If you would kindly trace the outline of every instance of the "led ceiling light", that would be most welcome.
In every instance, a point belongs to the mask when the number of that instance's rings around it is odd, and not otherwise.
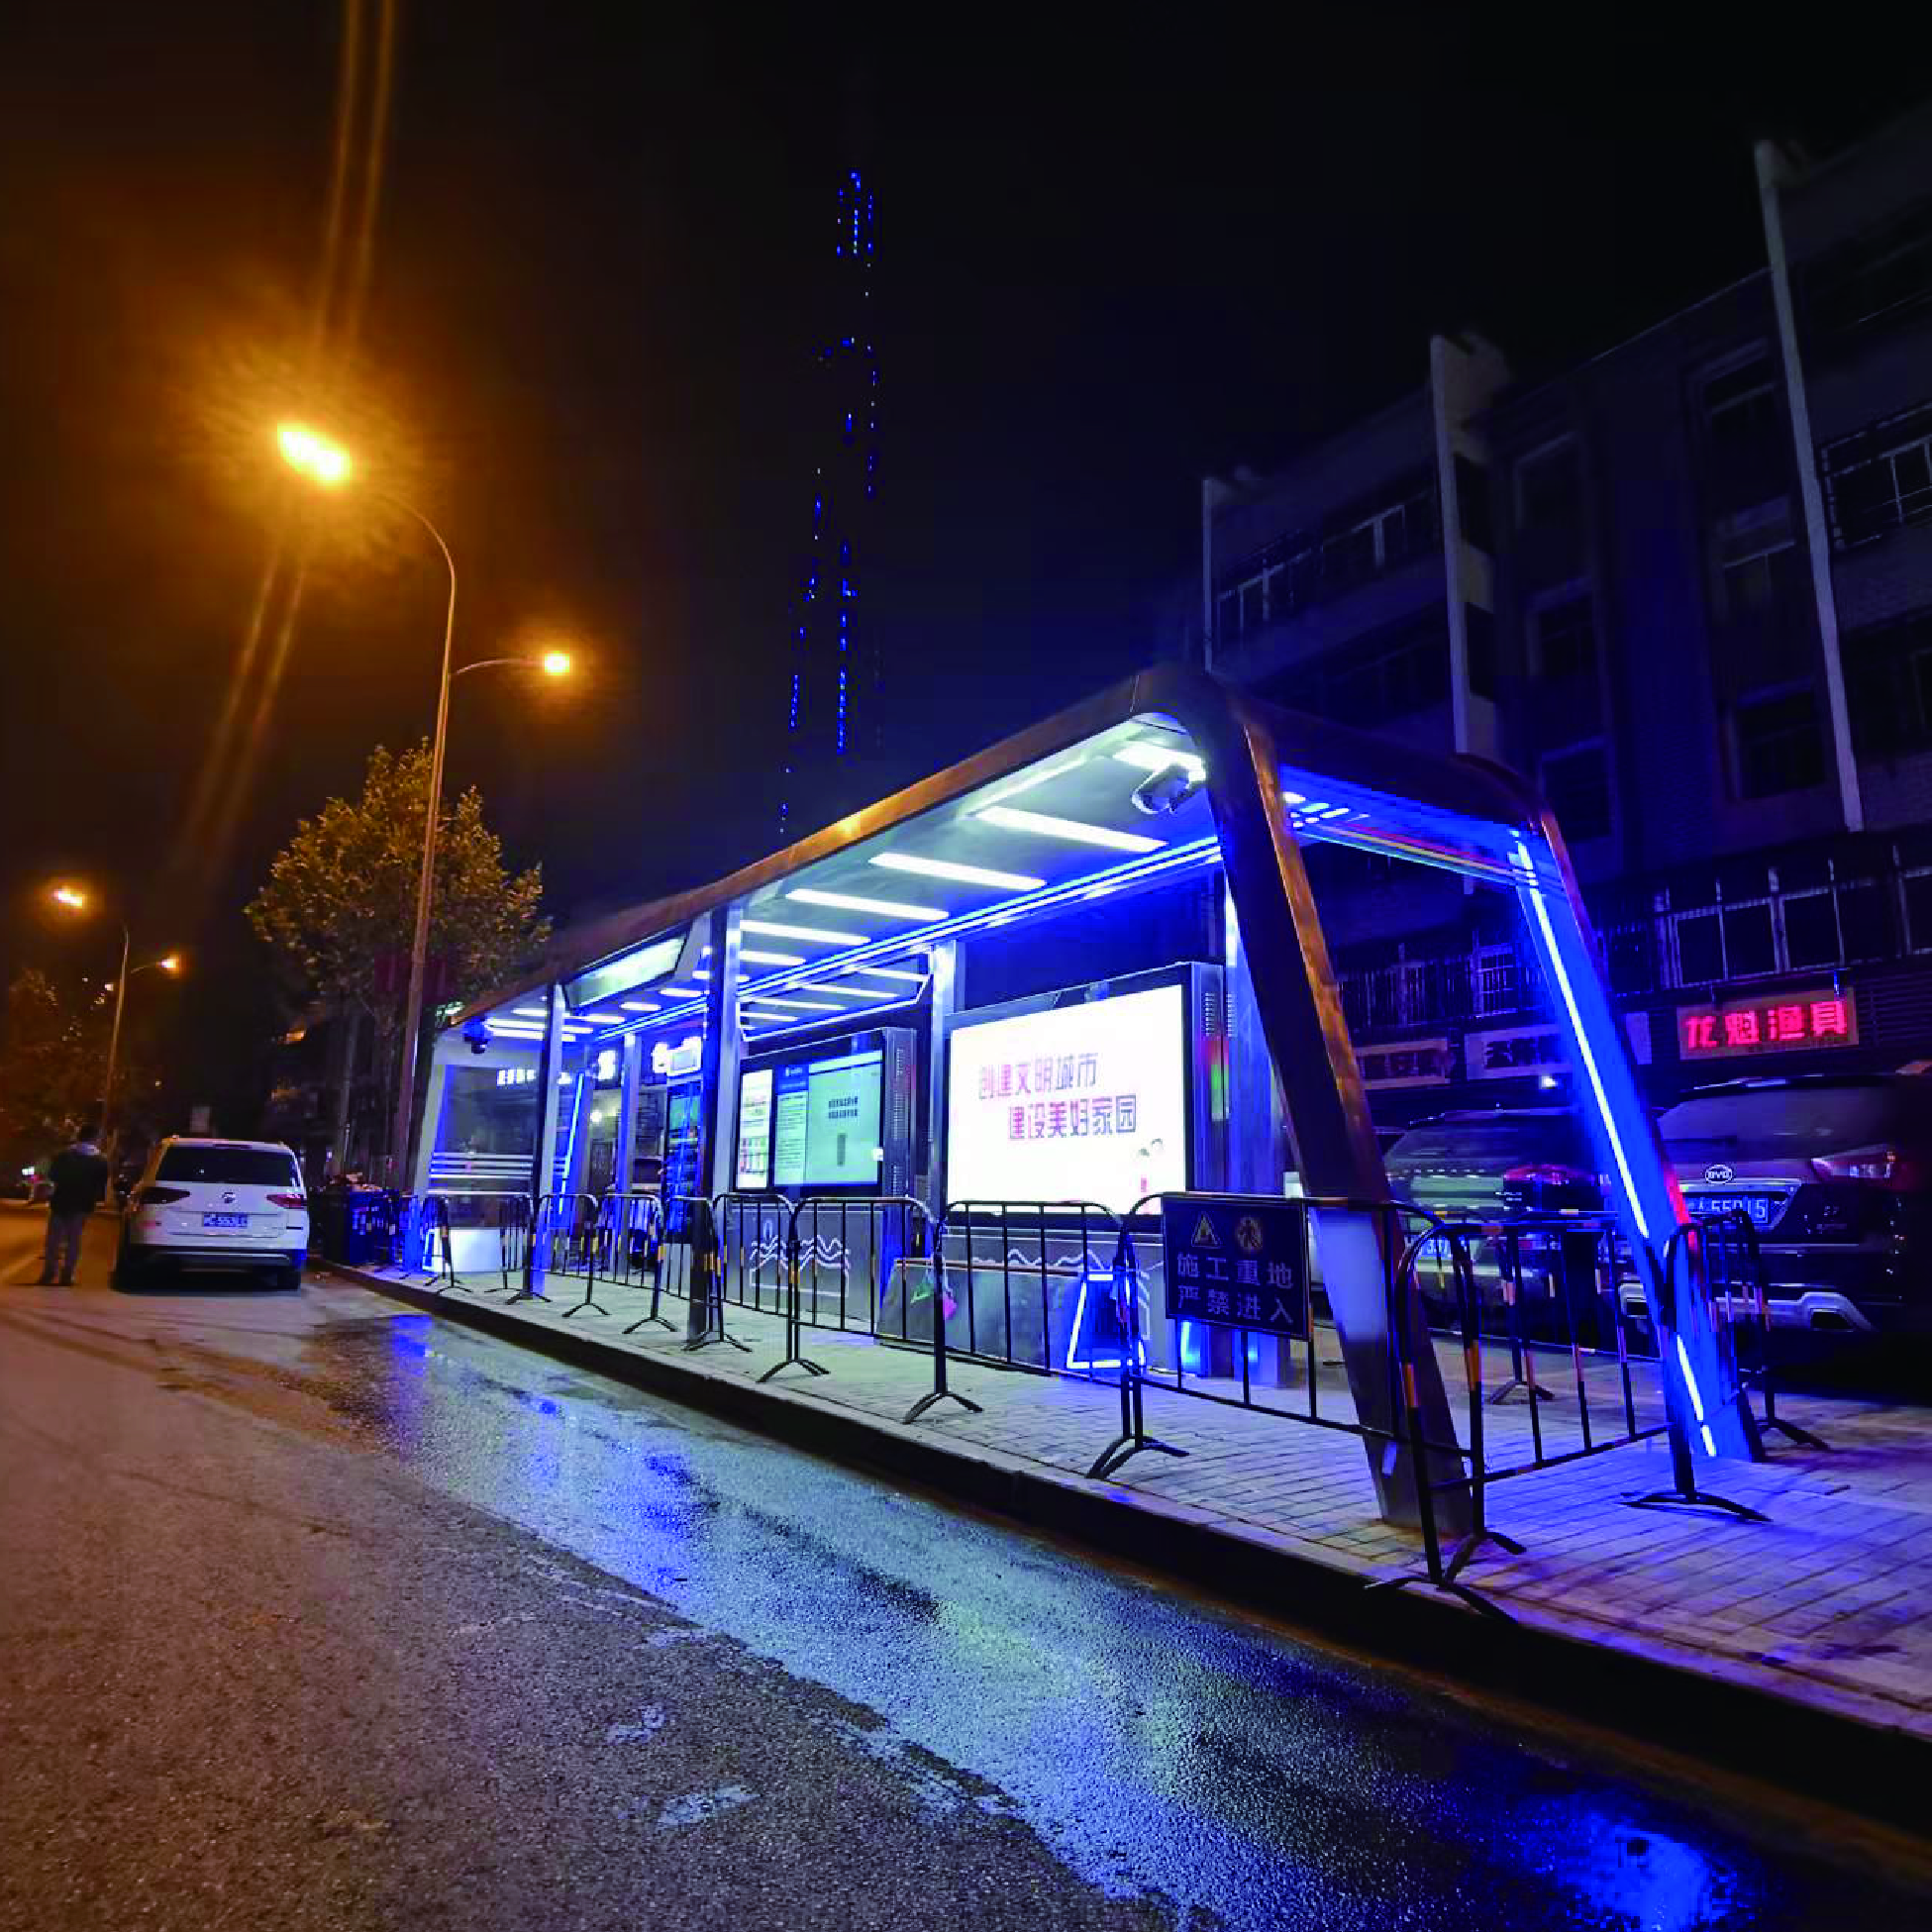
[[[808,904],[821,905],[834,909],[875,913],[882,916],[923,922],[938,922],[950,916],[947,910],[902,902],[882,900],[858,895],[807,888],[792,888],[786,894],[789,899]]]
[[[874,856],[868,861],[872,865],[887,869],[918,874],[964,883],[1016,891],[1035,890],[1047,883],[1043,878],[948,861],[887,852]]]
[[[1151,772],[1159,772],[1175,767],[1182,769],[1190,778],[1203,779],[1205,775],[1205,762],[1197,755],[1149,741],[1137,741],[1115,750],[1111,756],[1115,761]]]
[[[661,1010],[659,1006],[651,1002],[639,1001],[626,1001],[622,1003],[625,1011],[636,1013],[653,1013]]]
[[[823,1011],[842,1011],[846,1010],[832,1002],[783,996],[760,995],[746,999],[740,1010],[747,1013],[755,1013],[763,1008],[790,1008]]]
[[[1024,774],[1016,781],[992,794],[979,809],[980,816],[991,805],[1024,794],[1087,763],[1087,756],[1080,754],[1033,772]]]
[[[543,1007],[535,1007],[522,1006],[511,1009],[512,1014],[519,1017],[541,1020],[549,1019],[548,1009]]]
[[[845,974],[862,973],[876,977],[882,977],[915,982],[922,982],[930,975],[926,972],[887,966],[864,966],[845,968]]]
[[[987,807],[977,815],[981,821],[1010,830],[1026,832],[1118,851],[1142,854],[1160,850],[1165,842],[1149,836],[1003,805]]]
[[[805,965],[805,957],[779,952],[749,948],[744,948],[739,955],[741,962],[746,964],[781,966]]]
[[[744,933],[774,938],[837,945],[860,945],[865,943],[866,936],[838,930],[748,918],[741,923]]]

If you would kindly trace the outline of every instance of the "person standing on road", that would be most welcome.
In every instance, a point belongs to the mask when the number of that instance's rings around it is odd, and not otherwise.
[[[53,1158],[50,1168],[51,1193],[41,1285],[71,1285],[87,1220],[106,1193],[110,1166],[93,1139],[97,1131],[91,1124],[82,1128],[74,1143]]]

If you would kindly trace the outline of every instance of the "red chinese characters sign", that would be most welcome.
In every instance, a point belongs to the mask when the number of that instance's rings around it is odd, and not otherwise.
[[[1849,989],[1781,993],[1755,1000],[1703,1007],[1680,1007],[1678,1011],[1678,1058],[1691,1061],[1857,1045],[1860,1038],[1855,994]]]

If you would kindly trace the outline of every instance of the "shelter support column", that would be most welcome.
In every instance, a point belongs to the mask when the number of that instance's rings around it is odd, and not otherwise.
[[[1281,1084],[1287,1127],[1305,1194],[1366,1202],[1388,1200],[1388,1183],[1300,850],[1289,831],[1274,746],[1265,725],[1230,698],[1189,708],[1182,720],[1207,759],[1208,789],[1264,1036]],[[1381,1216],[1329,1209],[1316,1214],[1323,1278],[1358,1417],[1372,1432],[1365,1444],[1382,1517],[1400,1524],[1418,1523],[1417,1474],[1411,1455],[1392,1440],[1401,1427],[1395,1397],[1401,1361],[1412,1366],[1423,1440],[1453,1446],[1458,1436],[1420,1299],[1409,1285],[1393,1298],[1386,1291],[1387,1271],[1398,1259],[1382,1249],[1390,1231]],[[1467,1479],[1460,1458],[1446,1447],[1427,1452],[1438,1526],[1445,1537],[1461,1537],[1472,1525]],[[1389,1327],[1391,1298],[1404,1329],[1399,1353]]]

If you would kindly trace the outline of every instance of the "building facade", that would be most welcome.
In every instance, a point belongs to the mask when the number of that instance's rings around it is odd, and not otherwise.
[[[1932,112],[1816,167],[1762,150],[1767,266],[1553,381],[1517,385],[1487,344],[1436,340],[1425,386],[1270,478],[1209,483],[1204,491],[1202,608],[1212,668],[1287,704],[1426,747],[1500,759],[1535,776],[1557,814],[1604,945],[1607,970],[1653,1101],[1736,1073],[1897,1066],[1932,1053]],[[1328,851],[1310,864],[1377,1115],[1391,1125],[1451,1106],[1556,1098],[1572,1082],[1518,930],[1449,881],[1418,884],[1356,855]]]

